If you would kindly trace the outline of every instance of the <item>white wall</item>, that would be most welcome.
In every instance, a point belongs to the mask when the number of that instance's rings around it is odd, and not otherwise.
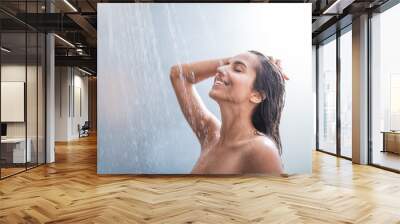
[[[79,133],[77,128],[78,124],[83,125],[85,121],[88,121],[88,77],[86,76],[83,77],[81,72],[75,69],[74,81],[73,86],[74,84],[74,92],[75,96],[73,96],[74,100],[74,108],[72,108],[72,114],[71,125],[72,129],[71,130],[71,134],[72,138],[76,138],[79,137]],[[80,99],[79,97],[80,94]],[[81,102],[78,101],[80,100]]]
[[[26,82],[25,78],[27,70],[28,81],[27,94],[27,105],[28,135],[29,138],[29,134],[35,132],[36,136],[36,122],[37,118],[36,111],[37,107],[36,90],[36,78],[33,78],[34,75],[36,77],[36,66],[29,66],[25,67],[25,65],[11,64],[6,64],[1,66],[1,81],[4,82],[11,81]],[[7,133],[8,137],[25,137],[25,122],[7,122]],[[2,110],[6,110],[8,108],[1,108]]]
[[[68,67],[56,67],[55,70],[55,141],[67,141],[69,137],[68,138],[69,128],[68,122],[69,112],[69,92],[70,76],[68,72],[69,71]]]
[[[69,67],[56,67],[55,74],[55,140],[58,141],[67,141],[79,138],[78,128],[78,124],[83,125],[88,119],[88,78],[81,72],[75,68]],[[81,114],[77,105],[81,105]],[[80,93],[81,97],[78,97]]]
[[[2,80],[0,90],[1,88],[1,108],[5,108],[5,110],[1,110],[1,122],[24,122],[25,118],[24,119],[25,87],[25,82],[3,82]]]

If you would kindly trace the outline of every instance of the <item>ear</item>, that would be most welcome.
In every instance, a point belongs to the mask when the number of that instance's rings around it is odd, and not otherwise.
[[[265,94],[258,91],[252,91],[250,98],[250,102],[254,103],[255,104],[261,103],[265,98],[266,97]]]

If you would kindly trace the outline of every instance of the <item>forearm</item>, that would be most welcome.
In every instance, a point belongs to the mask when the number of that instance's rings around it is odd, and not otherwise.
[[[178,65],[171,66],[171,79],[177,79],[181,80],[182,79],[188,83],[193,84],[197,83],[201,81],[210,77],[214,76],[217,71],[217,68],[220,66],[228,63],[229,58],[222,58],[220,59],[208,60]]]

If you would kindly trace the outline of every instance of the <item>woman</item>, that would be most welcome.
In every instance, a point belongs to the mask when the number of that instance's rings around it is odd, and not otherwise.
[[[201,154],[192,171],[193,174],[235,174],[252,173],[281,174],[283,170],[280,156],[282,149],[279,132],[279,125],[284,102],[284,81],[285,77],[280,70],[280,63],[255,51],[249,51],[230,58],[203,61],[180,65],[174,65],[171,69],[170,78],[182,111],[185,117],[201,144]],[[221,116],[221,122],[206,108],[194,87],[194,84],[214,76],[214,83],[208,95],[217,102],[220,108]]]

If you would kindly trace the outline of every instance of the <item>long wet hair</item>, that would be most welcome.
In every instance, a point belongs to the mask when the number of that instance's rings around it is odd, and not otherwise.
[[[271,138],[276,144],[280,154],[282,154],[282,147],[279,128],[280,125],[281,115],[284,106],[285,90],[285,82],[282,74],[279,68],[270,61],[271,60],[259,52],[253,50],[248,52],[255,54],[259,60],[259,65],[256,69],[256,78],[253,87],[256,91],[260,92],[263,97],[262,102],[257,105],[252,115],[252,122],[255,128],[260,132]]]

